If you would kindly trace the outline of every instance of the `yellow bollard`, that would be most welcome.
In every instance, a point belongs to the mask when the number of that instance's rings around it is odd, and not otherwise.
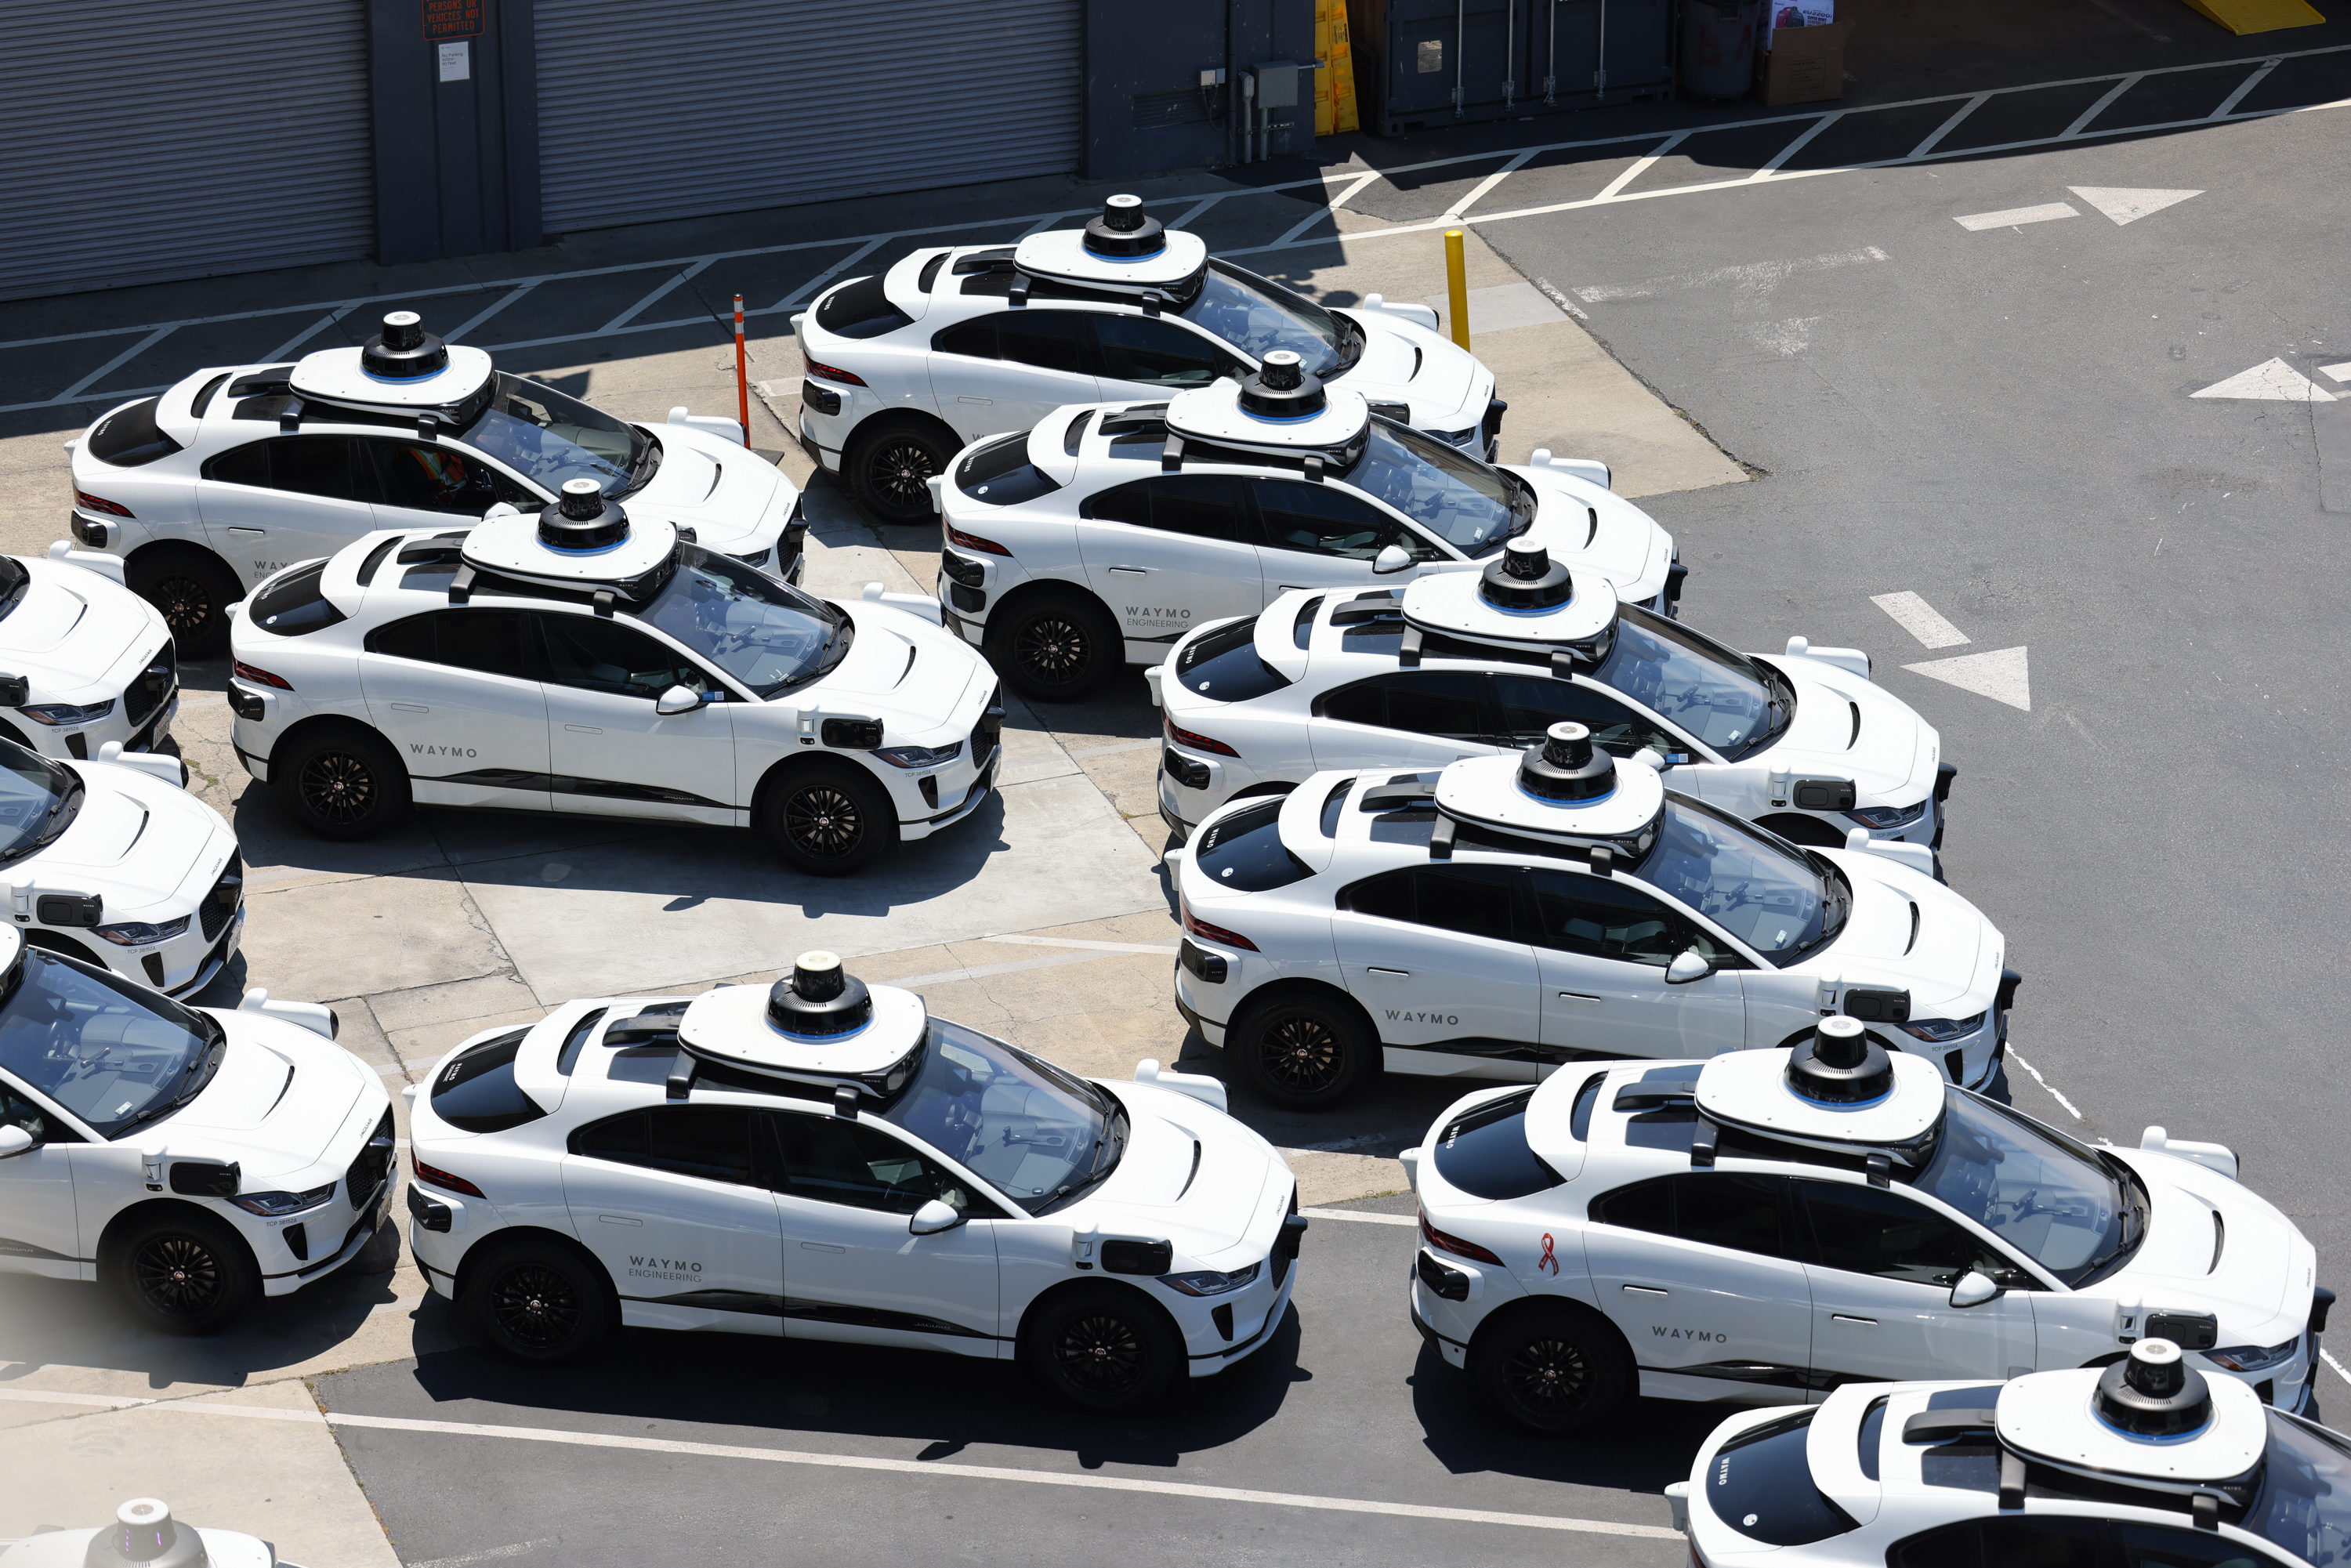
[[[1445,232],[1451,338],[1467,351],[1470,345],[1468,313],[1464,235],[1461,229],[1451,229]]]

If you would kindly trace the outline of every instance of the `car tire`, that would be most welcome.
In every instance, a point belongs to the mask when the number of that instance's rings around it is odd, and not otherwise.
[[[1110,613],[1090,596],[1067,589],[1048,589],[1015,601],[1008,612],[999,612],[989,619],[987,654],[1008,685],[1027,700],[1038,702],[1070,702],[1087,696],[1123,658],[1123,638]]]
[[[1469,1350],[1468,1371],[1502,1413],[1527,1429],[1556,1437],[1585,1430],[1614,1414],[1636,1390],[1636,1374],[1619,1335],[1594,1313],[1556,1304],[1518,1312],[1479,1333]]]
[[[350,724],[309,731],[271,758],[270,780],[294,817],[315,835],[335,841],[356,841],[372,837],[387,830],[408,811],[413,800],[408,773],[391,746],[372,732]]]
[[[1344,1100],[1377,1066],[1382,1048],[1375,1033],[1351,1005],[1323,998],[1294,994],[1249,1008],[1228,1030],[1225,1051],[1259,1097],[1281,1108],[1301,1111],[1322,1111]]]
[[[248,1245],[227,1223],[201,1210],[174,1208],[136,1222],[109,1242],[101,1268],[112,1289],[132,1313],[151,1327],[176,1335],[197,1336],[217,1333],[244,1312],[261,1293],[260,1271]]]
[[[227,608],[246,597],[246,591],[234,571],[213,552],[184,544],[163,544],[141,550],[127,563],[126,584],[133,593],[154,606],[165,619],[181,659],[206,658],[226,651],[228,640]]]
[[[903,525],[921,524],[936,517],[926,480],[946,471],[959,445],[939,426],[922,420],[890,417],[869,422],[852,440],[844,465],[856,499],[883,522]]]
[[[1031,1371],[1063,1402],[1097,1414],[1120,1414],[1146,1408],[1162,1398],[1186,1364],[1185,1343],[1165,1312],[1133,1288],[1096,1281],[1065,1291],[1031,1312],[1022,1326],[1020,1352]]]
[[[761,809],[761,828],[785,860],[796,870],[819,876],[844,876],[856,873],[898,841],[898,813],[889,793],[859,764],[838,758],[820,758],[791,768],[768,789]]]
[[[611,1287],[601,1268],[571,1249],[553,1241],[523,1240],[502,1247],[467,1272],[463,1300],[479,1331],[495,1348],[514,1359],[531,1364],[554,1365],[580,1360],[598,1348],[617,1326],[618,1312]]]

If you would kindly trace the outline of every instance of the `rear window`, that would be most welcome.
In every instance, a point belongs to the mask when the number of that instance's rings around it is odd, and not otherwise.
[[[1498,1200],[1521,1197],[1558,1185],[1562,1178],[1531,1149],[1525,1132],[1526,1111],[1534,1091],[1531,1088],[1480,1104],[1447,1124],[1439,1138],[1433,1156],[1436,1168],[1447,1183],[1475,1197]]]
[[[975,450],[956,467],[955,479],[958,489],[973,498],[992,506],[1008,506],[1032,500],[1060,488],[1060,483],[1029,464],[1027,457],[1028,434],[1022,433],[1001,437]]]
[[[1265,891],[1284,886],[1311,875],[1311,869],[1288,851],[1280,835],[1279,820],[1283,802],[1278,797],[1221,819],[1208,827],[1194,857],[1194,864],[1214,884],[1249,892]]]
[[[891,304],[885,295],[883,277],[878,275],[852,280],[831,291],[818,304],[814,313],[818,325],[837,336],[861,340],[875,338],[912,323],[912,319]]]
[[[281,576],[265,587],[248,604],[248,618],[260,629],[282,636],[296,636],[320,630],[347,619],[324,595],[320,584],[328,561],[321,559]]]
[[[501,1132],[539,1118],[547,1113],[521,1091],[515,1079],[513,1063],[528,1030],[517,1030],[471,1047],[441,1070],[434,1082],[430,1100],[434,1113],[452,1126],[472,1133]]]
[[[1807,1432],[1815,1412],[1810,1408],[1740,1434],[1723,1446],[1706,1475],[1706,1499],[1717,1516],[1734,1530],[1757,1542],[1776,1546],[1810,1544],[1855,1529],[1855,1521],[1821,1492],[1813,1479],[1806,1455]]]
[[[1259,657],[1254,642],[1257,617],[1250,617],[1209,630],[1186,645],[1177,660],[1176,676],[1182,686],[1194,694],[1224,702],[1245,701],[1287,686],[1290,681]]]
[[[155,419],[161,398],[148,398],[109,414],[89,429],[83,449],[99,461],[116,466],[141,466],[181,450],[181,444],[160,430]]]

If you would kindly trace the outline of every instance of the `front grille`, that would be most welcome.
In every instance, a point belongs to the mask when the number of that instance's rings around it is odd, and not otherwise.
[[[164,987],[166,980],[166,971],[162,956],[149,953],[142,957],[142,967],[150,984],[158,988]]]
[[[969,749],[975,769],[982,768],[998,747],[1003,721],[1002,689],[1000,684],[991,694],[987,709],[970,735]]]
[[[1494,399],[1489,401],[1488,409],[1480,425],[1480,434],[1489,444],[1498,438],[1508,404],[1503,400]]]
[[[390,1168],[392,1157],[393,1117],[388,1107],[369,1141],[348,1167],[344,1180],[346,1195],[354,1211],[364,1211],[376,1193]]]
[[[166,703],[176,685],[176,663],[174,644],[167,640],[141,674],[132,682],[124,694],[126,714],[130,726],[135,732]]]
[[[234,851],[223,873],[199,907],[199,919],[203,935],[208,941],[217,936],[235,914],[241,900],[243,881],[241,852]]]

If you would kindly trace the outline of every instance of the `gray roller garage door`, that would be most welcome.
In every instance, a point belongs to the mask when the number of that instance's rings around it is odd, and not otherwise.
[[[537,30],[544,225],[550,233],[1075,169],[1080,154],[1080,0],[537,0]]]
[[[226,7],[165,0],[78,0],[66,5],[0,2],[0,299],[362,256],[373,248],[373,209],[366,42],[362,0],[244,0]]]

